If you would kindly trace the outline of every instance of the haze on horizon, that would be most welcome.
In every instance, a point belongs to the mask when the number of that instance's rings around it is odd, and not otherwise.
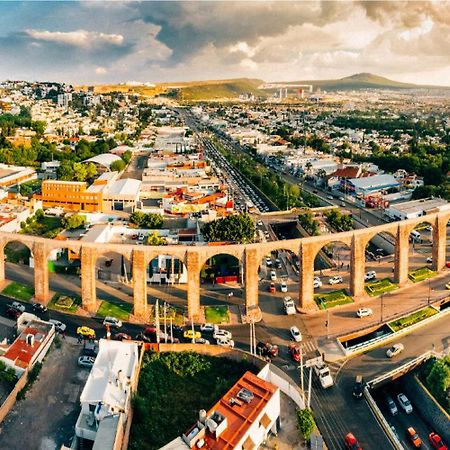
[[[422,84],[450,85],[450,10],[448,2],[375,2],[371,1],[335,2],[316,1],[312,2],[99,2],[34,2],[0,2],[0,79],[17,79],[63,81],[76,84],[87,83],[113,83],[134,80],[142,82],[179,81],[249,77],[271,81],[339,78],[360,72],[370,72],[400,81]]]

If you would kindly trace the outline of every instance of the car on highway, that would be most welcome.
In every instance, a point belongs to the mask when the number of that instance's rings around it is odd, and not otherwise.
[[[24,305],[18,302],[13,302],[9,305],[8,305],[9,307],[15,309],[20,312],[22,313],[25,312],[25,308],[26,309]]]
[[[292,359],[297,362],[300,362],[301,358],[301,347],[298,345],[294,343],[291,343],[289,346],[289,352]]]
[[[408,427],[406,431],[407,436],[411,444],[416,448],[420,448],[422,444],[422,443],[421,439],[416,431],[413,427]]]
[[[434,449],[439,450],[448,450],[448,448],[443,442],[440,436],[436,433],[435,432],[431,432],[428,437],[431,444]]]
[[[224,347],[234,348],[235,343],[234,342],[232,339],[222,338],[216,340],[217,344],[218,345]]]
[[[318,377],[322,388],[326,389],[333,386],[334,382],[329,369],[327,365],[322,361],[313,366],[314,370],[314,371]]]
[[[91,356],[80,356],[78,359],[78,365],[79,367],[88,368],[92,368],[95,362],[95,358]]]
[[[277,276],[275,271],[272,270],[270,273],[270,279],[271,281],[275,281],[277,280]]]
[[[337,275],[330,278],[329,277],[328,283],[331,285],[343,283],[343,277],[338,275]]]
[[[218,325],[216,324],[209,323],[205,323],[200,326],[200,331],[203,332],[209,332],[213,333],[219,329]]]
[[[104,319],[103,324],[104,326],[108,325],[109,327],[118,328],[122,327],[122,321],[114,317],[110,316],[106,316]]]
[[[282,282],[280,285],[280,291],[284,293],[288,292],[287,284],[286,282]]]
[[[373,312],[371,308],[359,308],[356,314],[358,316],[356,317],[362,318],[370,316],[374,313]]]
[[[331,195],[327,195],[327,199],[332,200],[334,200],[334,197]]]
[[[366,281],[370,281],[376,279],[377,275],[375,271],[369,271],[365,274],[364,279]]]
[[[276,288],[274,283],[272,281],[269,286],[268,290],[270,293],[274,293],[276,292]]]
[[[232,333],[227,330],[221,329],[216,330],[213,335],[214,339],[232,339]]]
[[[409,414],[413,412],[413,408],[410,401],[409,400],[405,394],[401,393],[399,395],[398,393],[397,399],[401,408],[405,411],[406,414]]]
[[[290,296],[286,296],[283,301],[285,311],[287,315],[292,315],[296,314],[295,302],[294,304],[294,302]]]
[[[316,288],[320,288],[322,286],[322,282],[319,277],[314,277],[313,284],[313,286],[316,290]]]
[[[355,383],[354,384],[352,393],[353,397],[358,399],[362,398],[363,394],[363,390],[364,388],[363,383],[363,379],[362,375],[357,375],[355,379]]]
[[[297,326],[291,326],[290,329],[290,333],[295,342],[301,342],[302,340],[302,335],[300,331]]]
[[[39,303],[34,303],[33,302],[32,307],[33,312],[40,313],[44,313],[48,311],[48,309],[46,306]]]
[[[269,342],[258,342],[257,346],[256,347],[257,353],[261,356],[265,357],[274,358],[278,356],[279,351],[278,346]]]
[[[50,319],[49,322],[53,324],[57,332],[61,333],[65,332],[66,328],[66,324],[63,323],[59,321],[54,319]]]
[[[396,404],[393,398],[389,396],[387,396],[386,399],[387,406],[392,416],[394,416],[398,414],[398,409]]]
[[[395,344],[386,351],[386,355],[388,358],[392,358],[396,356],[401,353],[404,349],[404,345],[400,343],[396,344]]]
[[[16,320],[19,318],[22,313],[16,309],[9,307],[11,308],[7,308],[5,313],[7,317],[11,319]]]
[[[94,330],[86,326],[79,326],[77,329],[77,335],[78,335],[89,338],[95,338],[95,334],[96,335]]]
[[[201,333],[197,331],[193,331],[192,329],[187,329],[189,330],[185,330],[183,334],[183,338],[191,340],[195,339],[196,340],[201,338],[202,337]]]
[[[359,444],[353,433],[348,433],[345,437],[345,445],[347,450],[362,450],[362,448]]]

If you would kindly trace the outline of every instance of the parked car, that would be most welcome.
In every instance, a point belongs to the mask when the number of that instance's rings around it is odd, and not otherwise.
[[[413,427],[408,427],[406,431],[407,436],[411,444],[416,448],[420,448],[422,444],[421,438],[420,438],[418,434]]]
[[[50,319],[49,322],[53,324],[55,326],[55,330],[60,333],[61,333],[65,332],[66,328],[66,325],[63,323],[59,321],[54,319]]]
[[[286,293],[288,291],[287,284],[286,282],[282,282],[280,285],[280,291],[284,293]]]
[[[275,265],[276,269],[282,269],[282,265],[281,260],[277,258],[275,261]]]
[[[357,313],[356,313],[359,318],[367,317],[372,315],[373,313],[372,309],[368,308],[362,308],[358,309]]]
[[[270,273],[270,279],[271,281],[275,281],[277,280],[277,276],[275,271],[272,270]]]
[[[11,308],[15,309],[20,312],[22,313],[25,312],[25,308],[26,309],[24,305],[20,303],[15,301],[16,302],[13,302],[9,305],[7,305]]]
[[[125,333],[118,333],[113,336],[113,339],[122,341],[125,340],[132,340],[132,337],[129,335]]]
[[[448,450],[448,448],[443,442],[439,435],[433,432],[431,432],[428,437],[431,444],[434,449],[439,450]]]
[[[320,288],[322,286],[322,282],[319,277],[314,277],[313,284],[313,286],[316,290],[316,288]]]
[[[183,334],[183,338],[190,340],[196,340],[201,338],[202,337],[201,333],[197,331],[193,331],[192,329],[187,329],[189,330],[185,330]]]
[[[366,273],[364,277],[365,281],[370,281],[376,279],[377,274],[376,273],[375,271],[370,271]]]
[[[293,360],[297,362],[300,362],[301,358],[301,348],[298,344],[292,343],[291,343],[288,348],[290,355]]]
[[[272,281],[269,286],[269,293],[274,293],[276,292],[276,288],[274,283]]]
[[[338,284],[343,283],[343,277],[338,275],[330,278],[328,282],[329,282],[330,285]]]
[[[446,284],[445,287],[447,290],[450,290],[450,282]]]
[[[232,333],[226,330],[220,329],[216,330],[213,335],[214,339],[232,339]]]
[[[77,335],[82,335],[80,336],[91,338],[95,338],[96,335],[94,330],[86,326],[81,326],[77,328]]]
[[[202,338],[198,338],[200,339],[195,339],[195,342],[193,342],[197,344],[210,345],[210,341],[206,339]]]
[[[217,340],[217,345],[221,346],[226,347],[234,348],[234,342],[232,339],[220,338],[218,339]]]
[[[332,387],[334,384],[334,382],[329,369],[327,365],[323,362],[320,362],[313,366],[315,372],[319,379],[322,388],[326,389]]]
[[[48,311],[48,309],[46,306],[39,303],[34,303],[33,302],[32,307],[33,312],[40,313],[44,313]]]
[[[301,342],[302,340],[302,335],[300,331],[297,326],[291,326],[290,329],[290,333],[295,342]]]
[[[361,375],[357,375],[355,381],[352,394],[353,396],[354,397],[358,399],[362,398],[363,394],[363,387],[364,389],[363,382],[363,378]]]
[[[410,401],[409,400],[405,394],[401,393],[399,395],[398,393],[397,399],[401,408],[405,411],[405,413],[409,414],[413,412],[413,408]]]
[[[433,262],[433,258],[431,257],[427,257],[426,262],[430,264]]]
[[[118,328],[122,327],[122,321],[116,318],[111,316],[108,316],[104,318],[103,325],[105,326],[107,325],[114,328]]]
[[[217,324],[205,323],[200,326],[200,331],[203,332],[210,332],[212,333],[218,330],[219,328]]]
[[[90,356],[80,356],[78,359],[78,366],[85,368],[92,368],[95,362],[95,358]]]
[[[398,409],[396,404],[393,398],[389,396],[386,399],[387,406],[392,416],[394,416],[398,414]]]
[[[89,343],[85,343],[83,347],[82,354],[84,356],[96,357],[99,351],[99,348],[97,344],[93,342],[87,342]]]
[[[7,317],[12,318],[10,319],[16,320],[19,318],[22,313],[16,309],[9,307],[11,308],[7,308],[5,313]]]
[[[404,345],[400,343],[396,344],[395,344],[386,351],[386,355],[389,359],[390,358],[394,357],[401,353],[404,349]]]
[[[286,296],[283,301],[284,305],[284,308],[287,315],[292,315],[296,313],[296,309],[295,304],[291,297],[290,296]]]
[[[272,259],[268,257],[266,257],[265,263],[266,261],[266,266],[270,267],[271,265],[272,267]],[[266,232],[268,236],[268,232],[267,231],[263,234],[266,234]]]
[[[346,449],[351,450],[362,450],[362,448],[355,437],[352,433],[348,433],[345,437],[345,441]]]

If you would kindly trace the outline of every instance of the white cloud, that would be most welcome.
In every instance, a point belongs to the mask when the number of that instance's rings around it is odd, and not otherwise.
[[[87,48],[97,43],[106,43],[117,46],[123,45],[124,40],[123,35],[117,34],[107,34],[98,32],[82,30],[83,29],[68,32],[28,29],[27,28],[26,34],[35,40],[59,43],[72,46]]]
[[[98,67],[95,69],[95,73],[99,75],[102,75],[107,73],[109,71],[104,67]]]

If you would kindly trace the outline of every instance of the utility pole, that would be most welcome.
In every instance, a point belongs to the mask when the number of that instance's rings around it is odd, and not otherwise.
[[[326,322],[327,334],[327,339],[329,339],[330,335],[330,313],[328,308],[327,311],[327,318]]]
[[[164,318],[164,327],[165,343],[167,343],[167,316],[166,314],[167,304],[164,300],[164,306],[163,310]]]
[[[300,346],[300,371],[301,383],[301,387],[303,402],[305,405],[305,401],[304,382],[304,375],[303,352],[303,348],[301,344]]]
[[[155,315],[156,333],[156,340],[159,345],[160,342],[160,329],[159,310],[159,299],[156,299],[155,308]]]
[[[308,396],[307,407],[309,410],[311,402],[312,382],[312,366],[310,366],[309,374],[308,391]]]

